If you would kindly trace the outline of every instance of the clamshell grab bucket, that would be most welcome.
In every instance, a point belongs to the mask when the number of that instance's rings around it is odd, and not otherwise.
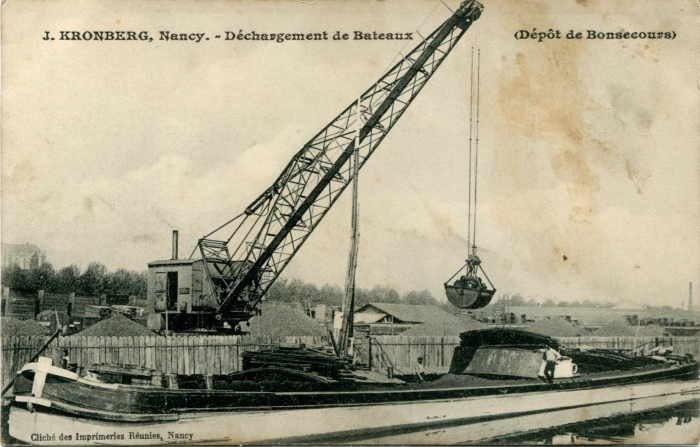
[[[477,309],[482,308],[488,305],[495,294],[496,290],[481,266],[481,261],[474,251],[468,258],[464,267],[460,271],[466,267],[466,272],[450,285],[449,282],[460,273],[459,271],[452,276],[444,285],[447,297],[451,304],[460,309]],[[479,277],[479,271],[486,279],[488,285]]]
[[[456,307],[462,309],[477,309],[482,308],[488,305],[495,294],[495,290],[489,289],[484,287],[474,288],[466,287],[460,284],[458,279],[454,285],[445,284],[446,295],[450,303]]]

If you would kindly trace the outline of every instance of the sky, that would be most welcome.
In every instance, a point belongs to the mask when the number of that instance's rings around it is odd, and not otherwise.
[[[699,104],[700,6],[695,2],[486,1],[484,11],[360,172],[360,241],[357,286],[391,286],[402,292],[425,289],[444,300],[443,283],[462,266],[467,255],[467,172],[469,149],[470,57],[472,46],[481,50],[477,244],[484,268],[500,293],[519,293],[527,298],[626,302],[679,307],[687,301],[689,281],[700,287],[700,135]],[[451,13],[443,3],[430,0],[318,2],[273,1],[139,2],[9,0],[3,5],[2,126],[2,242],[39,244],[55,268],[98,261],[110,268],[145,269],[148,262],[170,257],[171,230],[180,231],[180,256],[188,256],[201,236],[243,211],[277,176],[291,156],[377,79],[403,49],[405,41],[353,40],[354,32],[430,32]],[[350,194],[343,195],[282,274],[320,285],[344,283],[350,238]],[[348,32],[348,41],[270,42],[224,41],[213,36],[241,30],[263,32]],[[59,41],[61,30],[147,30],[153,42]],[[586,40],[587,31],[675,31],[675,39]],[[205,33],[212,40],[199,42],[159,41],[160,32]],[[516,31],[561,30],[562,39],[515,40]],[[568,30],[582,31],[583,39],[565,39]],[[56,41],[42,40],[48,30]]]

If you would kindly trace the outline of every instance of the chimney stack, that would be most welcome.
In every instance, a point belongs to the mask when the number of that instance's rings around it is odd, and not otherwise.
[[[692,285],[692,282],[690,282],[689,285],[689,299],[688,310],[692,312],[694,310],[693,307]]]
[[[178,258],[178,232],[177,230],[173,230],[172,237],[172,258],[170,259],[177,260]]]

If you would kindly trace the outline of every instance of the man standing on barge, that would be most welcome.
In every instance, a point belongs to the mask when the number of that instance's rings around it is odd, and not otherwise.
[[[547,349],[545,351],[543,355],[543,359],[546,363],[544,370],[544,376],[548,383],[553,383],[555,367],[558,359],[562,357],[551,345],[547,345]]]

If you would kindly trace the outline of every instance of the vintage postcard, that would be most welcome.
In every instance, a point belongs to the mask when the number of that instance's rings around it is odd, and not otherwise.
[[[210,0],[206,1],[6,0],[2,1],[2,443],[46,445],[459,444],[697,444],[700,440],[700,314],[696,300],[700,275],[700,5],[697,1],[507,0]]]

